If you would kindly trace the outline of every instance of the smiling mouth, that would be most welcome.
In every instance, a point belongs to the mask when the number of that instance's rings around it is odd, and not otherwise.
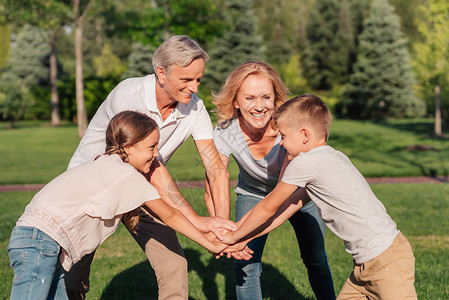
[[[265,115],[265,113],[250,113],[253,117],[258,118],[263,118]]]
[[[181,91],[181,93],[189,97],[189,98],[192,96],[190,95],[192,94]]]

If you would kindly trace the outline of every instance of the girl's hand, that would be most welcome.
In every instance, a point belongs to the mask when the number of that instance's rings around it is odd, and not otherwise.
[[[229,231],[222,235],[222,237],[221,242],[226,244],[231,245],[235,244],[237,241],[234,237],[234,232]]]

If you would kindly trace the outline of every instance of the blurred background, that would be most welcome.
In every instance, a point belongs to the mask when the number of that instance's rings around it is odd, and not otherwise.
[[[141,76],[152,73],[151,59],[153,50],[171,35],[185,34],[196,40],[210,55],[199,94],[211,110],[211,91],[218,91],[231,70],[241,63],[250,60],[262,60],[273,65],[290,88],[292,96],[304,92],[320,94],[338,118],[346,118],[375,120],[429,117],[435,120],[433,136],[443,136],[442,128],[447,125],[449,112],[449,3],[441,0],[156,0],[1,0],[0,8],[0,120],[9,122],[11,129],[17,120],[51,120],[51,125],[58,125],[62,122],[77,122],[79,136],[83,135],[89,120],[101,103],[118,82],[128,77]]]

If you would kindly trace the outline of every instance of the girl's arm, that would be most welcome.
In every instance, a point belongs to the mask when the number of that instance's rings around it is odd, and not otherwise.
[[[270,193],[254,207],[248,216],[236,231],[226,234],[223,238],[223,243],[232,244],[242,239],[249,239],[263,231],[266,228],[267,224],[265,224],[268,220],[273,221],[273,218],[281,205],[297,190],[297,186],[280,181],[271,193]]]
[[[158,199],[145,202],[145,205],[167,225],[176,231],[184,235],[202,246],[212,253],[218,253],[222,251],[227,245],[220,243],[216,242],[214,243],[210,241],[187,219],[181,212],[174,208],[169,205],[161,199]]]

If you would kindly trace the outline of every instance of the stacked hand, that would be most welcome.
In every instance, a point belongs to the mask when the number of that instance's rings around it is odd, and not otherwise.
[[[216,245],[217,250],[214,254],[217,259],[223,256],[230,258],[232,257],[239,260],[248,260],[252,258],[253,251],[246,245],[249,241],[236,241],[232,236],[232,231],[222,228],[218,228],[216,231],[207,233],[205,235],[208,239]]]

